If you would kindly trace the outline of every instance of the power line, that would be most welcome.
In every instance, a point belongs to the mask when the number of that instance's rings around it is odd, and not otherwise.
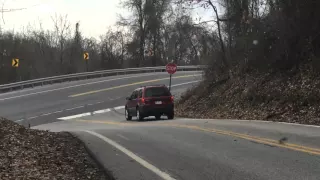
[[[1,13],[10,12],[18,11],[22,10],[26,10],[26,9],[41,5],[42,4],[38,4],[28,7],[19,8],[7,9],[2,8],[0,11]]]
[[[5,3],[4,1],[0,10],[1,15],[2,13],[1,17],[4,24],[5,24],[4,17],[4,13],[19,11],[28,9],[34,7],[41,5],[42,4],[37,4],[29,7],[17,8],[8,9],[4,9],[4,3]]]

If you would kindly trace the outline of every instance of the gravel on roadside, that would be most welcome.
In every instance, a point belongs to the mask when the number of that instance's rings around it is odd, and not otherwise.
[[[71,134],[67,132],[62,132],[56,133],[45,131],[29,129],[4,118],[0,118],[0,180],[15,179],[58,179],[79,180],[94,179],[92,180],[113,179],[111,175],[100,169],[93,159],[88,154],[83,143]]]

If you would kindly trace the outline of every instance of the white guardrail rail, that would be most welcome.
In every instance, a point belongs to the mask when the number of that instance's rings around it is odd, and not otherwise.
[[[49,84],[58,83],[66,81],[71,81],[85,79],[101,77],[117,75],[135,74],[138,73],[159,72],[165,72],[166,70],[165,66],[158,66],[154,67],[147,67],[135,68],[117,69],[87,72],[70,74],[50,77],[35,79],[7,84],[0,85],[0,93],[19,89],[28,88],[36,86],[41,86],[47,84]],[[201,71],[206,67],[201,65],[199,66],[178,66],[177,71]]]

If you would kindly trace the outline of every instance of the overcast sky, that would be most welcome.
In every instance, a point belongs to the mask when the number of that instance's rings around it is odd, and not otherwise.
[[[73,25],[80,20],[80,28],[85,36],[94,37],[98,38],[100,35],[105,33],[107,28],[114,25],[117,19],[117,14],[129,14],[123,9],[119,5],[120,0],[1,0],[4,9],[14,9],[25,8],[27,9],[7,13],[3,13],[4,23],[1,18],[1,27],[6,30],[11,30],[20,31],[24,27],[32,26],[32,28],[39,28],[39,21],[41,22],[44,29],[51,29],[53,25],[51,17],[57,14],[68,15],[68,19]],[[208,19],[211,17],[201,9],[196,12],[201,16],[205,16],[204,19]]]

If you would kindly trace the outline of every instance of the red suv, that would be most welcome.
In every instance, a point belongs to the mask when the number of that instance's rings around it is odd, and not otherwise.
[[[146,117],[150,116],[154,116],[158,119],[160,119],[161,115],[166,115],[170,119],[174,119],[174,100],[168,88],[164,85],[156,85],[152,86],[144,86],[133,91],[130,97],[125,98],[127,101],[125,107],[125,116],[127,120],[131,120],[133,116],[136,116],[138,120],[142,120]]]

